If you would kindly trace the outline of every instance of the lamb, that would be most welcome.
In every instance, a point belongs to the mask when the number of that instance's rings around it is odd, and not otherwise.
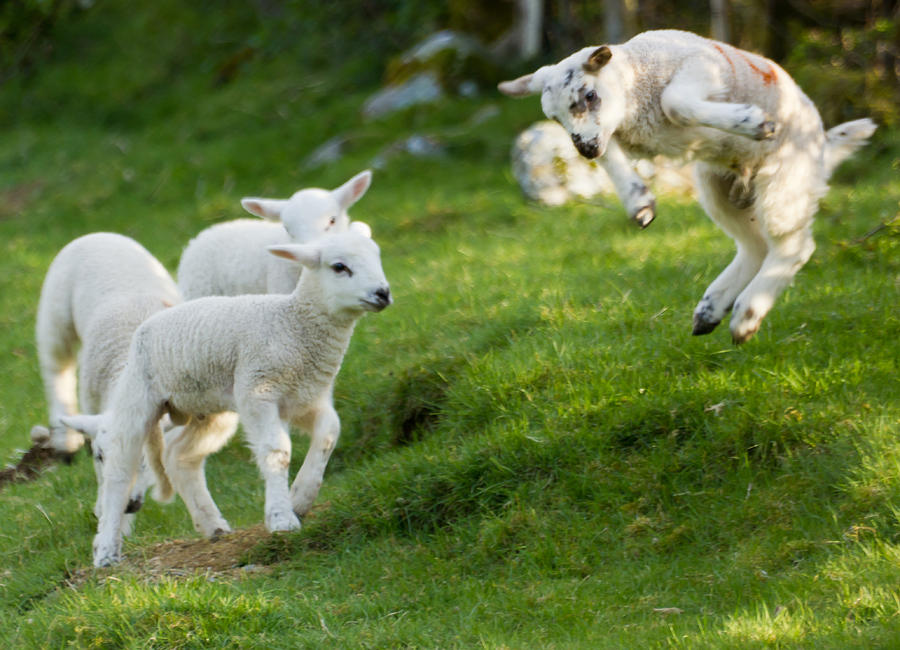
[[[79,344],[77,375],[78,404],[86,413],[99,414],[105,408],[115,380],[123,369],[133,332],[152,314],[181,301],[174,281],[158,260],[133,239],[113,233],[94,233],[77,238],[64,247],[51,263],[44,281],[39,302],[36,330],[38,356],[49,405],[49,428],[39,425],[33,426],[31,435],[34,442],[48,445],[59,453],[72,454],[85,443],[81,433],[66,427],[63,418],[76,412],[76,372],[75,351]],[[154,481],[153,474],[143,466],[126,508],[127,513],[133,513],[140,507],[146,490]],[[92,449],[99,486],[102,474],[103,451],[95,443]],[[164,480],[157,487],[156,497],[164,501],[171,497],[171,485]],[[159,449],[162,442],[158,436],[147,441]],[[126,535],[134,516],[129,515],[125,521]],[[99,500],[95,506],[95,515],[101,517]]]
[[[289,295],[255,295],[200,298],[157,313],[140,325],[132,340],[126,367],[116,384],[107,410],[100,415],[63,418],[68,424],[93,433],[107,451],[100,497],[102,505],[93,556],[95,566],[107,566],[120,560],[120,525],[128,491],[138,466],[141,446],[166,411],[186,426],[176,435],[167,435],[163,466],[189,511],[196,529],[208,538],[231,530],[207,490],[203,469],[205,457],[221,448],[234,431],[234,418],[239,415],[265,484],[265,524],[269,531],[295,530],[317,496],[325,468],[341,430],[332,399],[333,384],[357,320],[365,313],[381,311],[393,302],[382,268],[377,244],[361,233],[328,234],[310,244],[284,244],[269,246],[269,251],[305,266],[296,289]],[[310,449],[290,489],[288,479],[291,444],[286,425],[291,423],[311,433]]]
[[[178,286],[186,300],[213,295],[232,296],[246,294],[291,293],[296,286],[301,266],[267,254],[266,247],[272,245],[309,242],[327,232],[341,232],[351,229],[370,236],[370,230],[364,222],[350,222],[347,209],[362,197],[370,185],[372,174],[367,169],[334,190],[314,188],[301,189],[287,200],[250,197],[242,199],[242,206],[250,213],[267,220],[239,219],[210,226],[191,240],[182,255],[177,272]]]
[[[631,167],[627,155],[642,157],[656,154],[695,158],[695,183],[701,205],[716,224],[736,241],[737,253],[731,264],[711,283],[693,313],[693,334],[711,333],[729,310],[734,309],[730,327],[734,343],[747,342],[758,330],[765,315],[815,249],[810,225],[834,167],[873,134],[876,125],[868,118],[839,125],[826,134],[816,107],[780,66],[762,57],[688,32],[665,30],[641,33],[624,44],[585,48],[555,64],[542,67],[533,73],[499,85],[500,90],[511,97],[540,93],[544,114],[562,123],[582,156],[601,160],[628,212],[643,227],[655,217],[655,198]]]

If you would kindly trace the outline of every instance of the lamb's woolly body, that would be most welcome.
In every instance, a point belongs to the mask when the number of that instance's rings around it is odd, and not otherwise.
[[[181,299],[175,284],[166,270],[147,250],[130,238],[112,233],[94,233],[74,239],[58,253],[49,268],[42,287],[36,321],[36,339],[39,361],[49,406],[50,444],[60,453],[72,453],[83,444],[83,436],[61,424],[60,417],[78,412],[76,396],[76,351],[83,346],[79,356],[81,409],[89,413],[99,413],[104,405],[103,401],[123,364],[134,329],[151,313],[178,303]]]
[[[339,420],[332,404],[332,388],[356,322],[365,311],[380,310],[390,303],[389,290],[381,268],[377,245],[367,236],[352,232],[327,236],[308,246],[286,245],[275,247],[276,253],[289,256],[307,266],[295,290],[290,295],[258,295],[200,298],[151,316],[134,332],[125,369],[115,386],[108,410],[100,417],[98,438],[110,451],[100,494],[103,506],[94,547],[94,562],[99,566],[116,562],[120,547],[120,516],[126,488],[133,479],[141,445],[165,412],[186,425],[175,435],[166,435],[165,470],[189,510],[197,530],[208,537],[230,529],[209,494],[203,474],[205,457],[221,448],[235,432],[238,413],[266,485],[265,521],[269,530],[290,530],[300,527],[298,516],[308,511],[318,493],[326,464],[339,434]],[[312,436],[309,452],[289,492],[287,481],[291,445],[286,423],[304,427]]]
[[[737,244],[737,257],[709,287],[694,312],[694,334],[708,334],[733,307],[731,329],[734,342],[743,343],[755,333],[777,297],[815,250],[810,225],[833,168],[865,142],[876,127],[869,119],[848,122],[825,133],[816,107],[780,66],[760,56],[686,32],[667,30],[646,32],[621,45],[584,48],[556,64],[539,68],[535,73],[499,85],[502,91],[515,97],[540,92],[544,114],[563,123],[580,153],[603,164],[628,212],[642,227],[649,224],[655,216],[655,198],[633,169],[628,156],[646,157],[656,154],[693,159],[698,199],[708,214]]]
[[[174,282],[161,264],[144,248],[128,237],[110,233],[95,233],[78,238],[62,249],[50,266],[42,289],[37,318],[37,347],[50,405],[50,428],[35,426],[31,437],[41,440],[45,438],[58,451],[70,451],[84,442],[81,434],[66,428],[59,418],[75,413],[74,382],[60,379],[74,372],[74,354],[79,345],[77,369],[78,405],[83,413],[99,414],[107,407],[115,382],[124,368],[133,333],[149,316],[181,301]],[[156,482],[150,468],[143,464],[139,476],[131,490],[130,509],[137,509],[147,489]],[[171,486],[163,475],[157,486],[156,497],[163,500],[171,497]],[[98,485],[102,480],[102,448],[96,443],[93,449]],[[155,435],[147,441],[158,449],[163,442]],[[130,530],[133,516],[125,518],[124,531]],[[59,405],[69,405],[63,411],[54,410]],[[60,392],[60,386],[66,386],[71,392]],[[100,516],[99,500],[94,511]],[[162,474],[161,465],[156,465],[157,473]]]
[[[291,238],[280,223],[248,219],[238,219],[212,226],[204,230],[189,242],[181,258],[177,273],[179,288],[187,300],[208,296],[227,296],[268,293],[290,293],[296,285],[300,274],[300,266],[265,253],[267,246],[291,243]]]

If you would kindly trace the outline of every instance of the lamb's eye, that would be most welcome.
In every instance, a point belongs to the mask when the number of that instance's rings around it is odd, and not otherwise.
[[[338,274],[345,273],[349,276],[352,276],[352,271],[345,264],[338,262],[335,263],[330,266],[334,272]]]
[[[597,99],[597,95],[595,91],[593,90],[589,90],[585,95],[585,99],[589,102],[593,102]]]

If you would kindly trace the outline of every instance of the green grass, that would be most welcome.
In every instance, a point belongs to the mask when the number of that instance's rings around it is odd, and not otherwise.
[[[748,345],[733,347],[725,327],[706,337],[690,337],[691,312],[705,287],[729,261],[733,247],[693,202],[663,198],[653,227],[638,232],[613,198],[550,210],[523,201],[508,168],[512,137],[540,115],[537,101],[513,102],[488,92],[476,100],[455,99],[370,123],[357,113],[381,64],[348,56],[335,70],[316,67],[312,44],[253,57],[229,84],[214,84],[217,63],[242,46],[244,17],[235,5],[211,26],[175,2],[130,16],[115,2],[73,20],[36,78],[9,82],[0,103],[5,118],[0,153],[0,434],[0,458],[13,463],[28,444],[28,428],[46,418],[32,334],[40,284],[53,255],[71,238],[95,230],[121,231],[141,241],[173,271],[189,237],[213,222],[241,216],[240,196],[288,194],[305,185],[335,186],[363,168],[390,142],[413,133],[434,133],[447,144],[447,156],[424,161],[399,155],[375,172],[373,187],[351,213],[373,227],[397,304],[359,323],[335,390],[343,430],[318,502],[299,533],[266,538],[241,561],[272,566],[270,574],[156,576],[131,570],[89,571],[94,475],[86,457],[0,491],[0,645],[7,647],[462,647],[891,648],[900,643],[900,381],[900,233],[896,224],[862,238],[899,211],[900,135],[886,131],[839,172],[816,220],[817,250]],[[262,521],[262,483],[239,437],[207,463],[211,491],[233,527],[248,527]],[[184,507],[148,503],[125,552],[136,555],[156,542],[195,536]],[[313,148],[336,133],[352,135],[350,152],[337,164],[310,171],[300,163]],[[175,17],[178,25],[149,64],[141,47]],[[480,125],[459,128],[487,104],[500,112]],[[305,444],[297,439],[293,466],[298,468]],[[88,42],[81,60],[65,55]]]

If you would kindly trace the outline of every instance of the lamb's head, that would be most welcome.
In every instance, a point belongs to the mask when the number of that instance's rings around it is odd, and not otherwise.
[[[350,226],[350,220],[347,212],[350,206],[360,199],[370,186],[372,177],[371,172],[367,170],[358,174],[336,189],[307,188],[298,191],[289,199],[269,199],[254,197],[248,197],[241,200],[242,205],[249,213],[274,221],[280,221],[295,243],[306,243],[330,232],[345,232]]]
[[[585,48],[555,64],[542,67],[535,72],[511,81],[500,82],[498,89],[509,96],[518,97],[540,93],[543,112],[547,117],[560,123],[568,132],[576,148],[582,156],[592,159],[603,155],[611,137],[625,116],[625,105],[618,60],[621,56],[613,57],[613,49],[607,46]]]
[[[303,291],[314,285],[327,313],[335,315],[343,314],[357,317],[368,311],[380,311],[393,303],[390,290],[382,268],[379,248],[375,242],[364,233],[352,229],[346,233],[328,234],[309,244],[286,244],[267,247],[271,253],[300,263],[307,269],[302,275],[298,290]]]

